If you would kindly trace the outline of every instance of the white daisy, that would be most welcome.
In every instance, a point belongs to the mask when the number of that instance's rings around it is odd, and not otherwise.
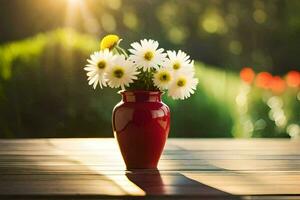
[[[168,89],[169,86],[172,80],[172,72],[166,68],[165,67],[161,67],[163,68],[159,68],[154,74],[153,77],[153,81],[154,85],[160,89],[161,90]]]
[[[176,53],[175,51],[167,51],[168,57],[165,61],[164,64],[166,67],[173,70],[175,74],[180,72],[181,73],[194,74],[194,62],[193,60],[191,61],[189,56],[184,52],[180,50]]]
[[[182,100],[187,98],[190,97],[191,93],[192,95],[196,89],[196,87],[198,83],[198,79],[186,74],[183,74],[176,76],[172,82],[168,90],[168,95],[172,97],[174,99],[182,99]]]
[[[108,85],[112,88],[116,88],[120,87],[124,90],[126,85],[128,87],[130,83],[134,83],[132,82],[137,79],[137,75],[139,74],[136,67],[133,65],[132,61],[128,60],[125,59],[124,55],[118,55],[115,59],[113,65],[108,70],[105,77],[106,77]]]
[[[88,82],[89,85],[93,85],[94,90],[99,82],[100,89],[101,88],[104,86],[106,86],[106,81],[104,75],[107,70],[112,64],[115,57],[114,58],[113,54],[107,49],[92,53],[89,60],[87,58],[88,63],[84,69],[86,72],[87,70]]]
[[[158,49],[159,44],[157,41],[144,39],[139,42],[141,43],[135,42],[131,44],[131,45],[133,49],[129,49],[129,52],[133,54],[128,58],[133,61],[136,67],[141,68],[145,71],[150,71],[151,68],[158,69],[160,65],[162,65],[165,59],[167,54],[162,52],[164,52],[164,49],[160,48]]]

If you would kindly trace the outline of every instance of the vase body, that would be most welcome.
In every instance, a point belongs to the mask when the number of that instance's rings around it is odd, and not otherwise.
[[[127,169],[156,169],[168,135],[170,127],[170,111],[167,105],[164,104],[161,100],[162,93],[158,91],[121,91],[122,99],[115,107],[113,111],[112,124],[115,138],[116,138],[126,165]]]

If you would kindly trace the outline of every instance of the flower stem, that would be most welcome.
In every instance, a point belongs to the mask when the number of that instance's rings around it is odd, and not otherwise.
[[[128,55],[124,49],[117,45],[116,48],[116,49],[119,53],[120,51],[122,55],[123,54],[127,59],[128,57]]]

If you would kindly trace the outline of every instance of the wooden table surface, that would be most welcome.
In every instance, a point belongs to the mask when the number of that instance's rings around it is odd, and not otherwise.
[[[118,148],[114,139],[22,139],[17,140],[0,140],[0,199],[18,198],[23,199],[123,199],[187,199],[300,199],[300,141],[284,139],[259,139],[245,140],[223,139],[169,139],[159,164],[159,170],[148,170],[126,171]]]

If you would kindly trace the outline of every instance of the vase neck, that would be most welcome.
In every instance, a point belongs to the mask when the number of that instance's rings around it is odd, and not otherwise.
[[[160,102],[161,100],[161,98],[162,92],[158,91],[120,91],[122,92],[118,92],[122,95],[122,100],[125,102]]]

